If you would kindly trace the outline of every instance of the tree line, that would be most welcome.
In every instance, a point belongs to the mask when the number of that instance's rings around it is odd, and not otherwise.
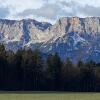
[[[71,60],[68,58],[65,59],[67,60],[62,61],[58,55],[57,53],[53,54],[48,54],[48,55],[45,59],[39,50],[36,50],[32,51],[31,49],[27,50],[21,49],[23,50],[19,50],[15,53],[11,51],[6,51],[4,46],[2,45],[0,45],[0,91],[72,91],[70,92],[79,91],[84,91],[88,92],[89,91],[100,91],[100,63],[96,63],[92,61],[87,62],[85,63],[79,60],[77,64],[73,64]]]

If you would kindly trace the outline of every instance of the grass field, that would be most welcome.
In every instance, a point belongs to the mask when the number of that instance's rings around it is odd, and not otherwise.
[[[100,100],[100,93],[0,93],[0,100]]]

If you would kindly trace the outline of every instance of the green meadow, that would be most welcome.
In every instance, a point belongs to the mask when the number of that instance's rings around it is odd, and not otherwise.
[[[0,93],[0,100],[100,100],[100,93]]]

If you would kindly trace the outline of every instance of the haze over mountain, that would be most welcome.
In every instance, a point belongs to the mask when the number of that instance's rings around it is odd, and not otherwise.
[[[21,48],[26,48],[26,49],[30,48],[34,50],[35,49],[39,49],[41,52],[46,53],[58,53],[62,59],[65,59],[67,57],[71,58],[74,61],[80,60],[81,59],[86,61],[91,59],[97,62],[100,62],[100,17],[88,17],[84,18],[74,17],[62,17],[53,25],[49,23],[45,22],[39,22],[35,20],[31,19],[27,19],[16,21],[18,20],[9,20],[1,19],[0,22],[0,42],[4,44],[8,50],[9,49],[15,51]]]

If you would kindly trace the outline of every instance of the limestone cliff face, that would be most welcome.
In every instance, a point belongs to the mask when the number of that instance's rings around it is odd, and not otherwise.
[[[92,34],[90,33],[95,34],[100,33],[100,18],[98,17],[89,17],[85,18],[71,17],[68,18],[68,17],[64,18],[61,18],[59,21],[58,25],[61,25],[61,29],[67,33],[73,31],[74,32],[83,33]]]
[[[6,20],[1,19],[0,22],[0,41],[2,44],[3,42],[7,49],[15,50],[14,51],[24,47],[26,48],[30,48],[35,49],[37,48],[46,53],[51,52],[58,52],[58,53],[62,58],[69,57],[73,59],[76,57],[75,59],[79,59],[84,58],[85,60],[87,55],[87,59],[90,58],[95,60],[100,59],[100,18],[98,17],[89,17],[85,18],[71,17],[62,17],[64,18],[60,18],[54,25],[49,24],[51,23],[43,22],[39,22],[35,20],[31,19],[27,19],[16,21],[18,20]]]
[[[43,36],[45,36],[45,34],[49,35],[44,31],[50,26],[52,25],[48,23],[41,23],[37,21],[29,19],[30,20],[22,20],[18,21],[12,20],[0,20],[0,36],[1,40],[6,41],[4,42],[11,41],[22,41],[20,40],[26,41],[27,44],[31,39],[33,42],[39,42],[40,40],[40,42],[44,41]]]
[[[12,20],[0,20],[0,36],[1,40],[8,41],[6,40],[11,41],[18,41],[22,40],[22,39],[26,41],[27,43],[31,41],[36,43],[41,42],[46,42],[52,39],[56,40],[57,38],[62,37],[62,36],[71,32],[75,32],[79,34],[90,34],[96,36],[94,35],[100,34],[100,18],[96,17],[83,18],[73,17],[64,17],[66,18],[62,18],[57,21],[54,25],[52,25],[49,23],[39,22],[31,19],[18,21]]]

